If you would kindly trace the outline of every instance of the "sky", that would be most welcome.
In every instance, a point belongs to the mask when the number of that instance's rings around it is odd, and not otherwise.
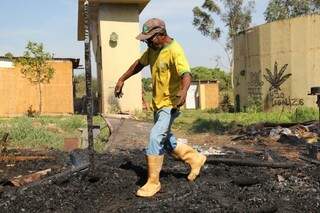
[[[0,33],[0,55],[10,52],[17,56],[22,55],[28,41],[40,42],[44,44],[45,50],[49,52],[54,53],[54,57],[61,58],[80,58],[80,64],[84,64],[84,43],[77,40],[77,32],[78,0],[18,0],[12,1],[0,0],[0,18],[1,22]],[[223,68],[227,63],[226,56],[221,47],[215,42],[201,35],[192,25],[193,16],[192,9],[196,6],[201,6],[204,0],[151,0],[140,16],[140,26],[148,19],[155,17],[163,19],[166,23],[168,34],[176,40],[183,46],[191,67],[201,66],[210,67],[215,67],[217,64],[215,58],[219,57],[223,60],[218,64]],[[263,15],[269,0],[255,0],[255,10],[253,14],[253,21],[252,26],[259,25],[265,23]],[[142,44],[141,51],[146,48]],[[216,23],[223,27],[223,23]],[[221,30],[227,31],[227,28]]]

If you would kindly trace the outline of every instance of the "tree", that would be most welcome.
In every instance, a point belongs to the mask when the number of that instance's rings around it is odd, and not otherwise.
[[[10,52],[8,52],[4,54],[4,57],[11,59],[15,56]]]
[[[42,109],[42,90],[41,85],[50,83],[50,80],[53,78],[55,70],[49,65],[48,60],[52,59],[52,54],[44,51],[43,44],[29,41],[26,47],[26,51],[25,51],[23,56],[15,59],[14,63],[21,66],[20,70],[24,77],[28,79],[32,84],[38,85],[39,99],[39,112],[41,115]]]
[[[85,74],[83,73],[74,76],[74,82],[75,86],[76,98],[80,98],[86,95],[86,83]],[[92,90],[93,96],[95,96],[96,97],[98,93],[98,82],[96,78],[92,78]]]
[[[268,5],[266,10],[264,14],[265,16],[265,20],[268,22],[290,18],[296,17],[298,16],[314,14],[319,14],[320,12],[320,0],[271,0]]]
[[[222,0],[218,1],[210,0],[204,0],[204,4],[200,7],[196,7],[193,9],[194,17],[193,24],[196,28],[199,31],[205,36],[209,37],[213,40],[217,42],[223,49],[228,59],[228,69],[232,74],[233,60],[233,44],[232,46],[234,36],[238,33],[245,30],[249,27],[252,20],[252,11],[254,7],[254,0]],[[223,32],[217,24],[216,24],[219,19],[228,27],[227,40],[225,44],[221,44],[221,35]],[[224,9],[222,11],[218,3],[218,2],[222,3]]]

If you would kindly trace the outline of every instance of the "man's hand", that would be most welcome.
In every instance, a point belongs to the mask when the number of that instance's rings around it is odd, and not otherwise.
[[[115,97],[120,98],[123,96],[122,89],[125,81],[129,78],[135,74],[139,72],[143,69],[144,65],[143,65],[138,61],[140,60],[136,60],[130,67],[119,79],[115,87],[114,93]]]
[[[125,82],[119,79],[115,87],[114,93],[115,97],[120,98],[123,96],[122,90],[124,83]]]
[[[187,92],[182,90],[178,92],[177,97],[178,97],[180,98],[178,102],[177,103],[177,107],[180,107],[184,105],[186,101]]]

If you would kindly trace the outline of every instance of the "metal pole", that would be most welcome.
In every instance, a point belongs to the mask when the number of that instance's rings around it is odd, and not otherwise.
[[[317,94],[317,99],[318,111],[319,115],[318,130],[318,141],[320,144],[320,94]]]
[[[89,164],[89,175],[93,175],[95,165],[94,164],[94,156],[93,137],[93,133],[92,129],[93,125],[93,108],[92,87],[92,83],[91,62],[91,56],[90,52],[91,48],[90,43],[90,12],[89,1],[85,0],[84,5],[84,19],[85,25],[84,23],[85,35],[85,62],[86,84],[86,89],[87,121],[88,134],[88,138]]]

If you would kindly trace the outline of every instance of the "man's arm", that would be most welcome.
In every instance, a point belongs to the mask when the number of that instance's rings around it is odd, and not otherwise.
[[[122,91],[123,86],[125,81],[132,76],[140,72],[144,67],[145,66],[138,61],[140,60],[136,60],[130,67],[119,79],[115,87],[114,93],[116,98],[121,98],[123,94]]]
[[[182,78],[181,81],[182,82],[181,89],[178,94],[177,96],[181,97],[180,98],[177,104],[177,107],[180,107],[185,104],[186,100],[187,92],[190,86],[192,79],[192,77],[190,73],[186,73],[184,74],[183,74],[181,78]]]

